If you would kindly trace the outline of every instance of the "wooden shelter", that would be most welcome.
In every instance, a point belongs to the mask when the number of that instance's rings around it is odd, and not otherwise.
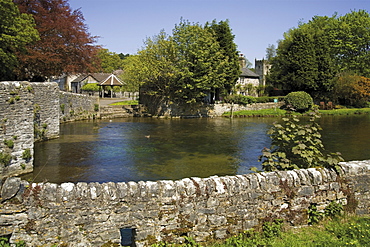
[[[125,85],[123,83],[116,75],[112,74],[111,75],[107,77],[107,78],[103,80],[98,84],[102,90],[100,90],[101,92],[101,97],[104,98],[104,92],[107,90],[104,90],[108,87],[110,87],[110,97],[113,98],[113,88],[114,86],[118,86],[121,87]]]

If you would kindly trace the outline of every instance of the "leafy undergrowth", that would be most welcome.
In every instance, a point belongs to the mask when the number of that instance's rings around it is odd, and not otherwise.
[[[270,225],[259,231],[251,229],[240,234],[232,237],[223,242],[202,244],[197,243],[190,238],[186,238],[186,243],[181,245],[160,243],[152,246],[158,247],[171,246],[171,247],[180,246],[185,246],[189,247],[193,246],[222,247],[227,247],[231,246],[238,247],[259,246],[280,247],[322,246],[370,246],[370,216],[362,217],[353,216],[349,217],[342,217],[324,221],[319,224],[297,228],[291,228],[284,230],[284,227],[277,224]]]
[[[138,105],[138,101],[136,100],[128,100],[126,101],[116,102],[109,105]]]

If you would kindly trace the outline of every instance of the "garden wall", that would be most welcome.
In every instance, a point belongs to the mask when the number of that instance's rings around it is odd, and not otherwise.
[[[197,241],[205,241],[210,238],[224,239],[230,235],[256,226],[269,219],[283,219],[290,225],[307,225],[307,209],[313,204],[322,211],[332,200],[344,204],[347,211],[359,214],[368,214],[370,206],[370,160],[362,161],[342,162],[343,175],[339,177],[335,172],[324,169],[306,169],[265,173],[257,173],[233,176],[201,178],[187,178],[175,181],[168,180],[152,182],[102,183],[64,183],[59,185],[48,183],[30,184],[17,178],[9,178],[3,184],[1,190],[2,206],[0,212],[0,235],[10,235],[12,244],[23,239],[31,246],[50,246],[57,243],[66,246],[101,246],[106,243],[119,243],[130,246],[132,240],[139,247],[159,241],[180,242],[184,240],[184,236],[191,236]]]

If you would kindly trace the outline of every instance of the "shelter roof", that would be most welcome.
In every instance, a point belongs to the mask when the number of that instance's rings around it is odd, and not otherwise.
[[[114,86],[118,85],[120,86],[124,84],[118,79],[116,75],[118,75],[122,73],[122,71],[115,71],[114,74],[108,73],[95,73],[83,74],[74,79],[72,82],[80,82],[84,81],[90,77],[89,81],[90,81],[91,84],[95,79],[96,83],[102,84],[104,81],[106,84],[107,79],[113,76],[114,78],[115,84]],[[91,83],[90,79],[93,79]]]
[[[99,86],[123,86],[123,82],[116,76],[114,74],[110,74],[106,79],[102,80],[99,84]]]

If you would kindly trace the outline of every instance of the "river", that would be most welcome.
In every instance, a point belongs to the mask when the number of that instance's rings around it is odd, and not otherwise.
[[[233,119],[221,118],[181,119],[129,118],[107,120],[85,121],[62,124],[60,128],[60,138],[35,144],[34,165],[34,172],[22,177],[34,182],[51,182],[55,183],[70,182],[121,182],[146,180],[179,179],[187,177],[206,177],[214,175],[232,175],[249,173],[251,167],[262,168],[258,162],[258,157],[264,147],[270,147],[270,138],[265,134],[277,118],[237,118]],[[322,138],[325,148],[331,152],[341,152],[345,160],[359,160],[370,159],[370,115],[355,115],[351,116],[323,116],[319,122],[322,127]]]

